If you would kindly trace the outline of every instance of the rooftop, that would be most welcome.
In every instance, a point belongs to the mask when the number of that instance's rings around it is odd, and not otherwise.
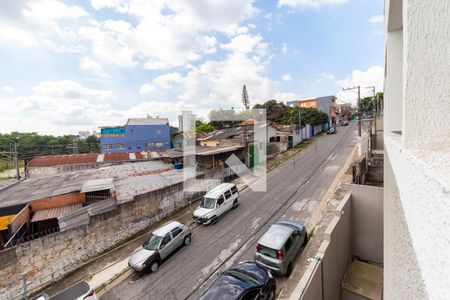
[[[173,170],[171,166],[160,161],[146,161],[144,162],[124,163],[124,164],[104,166],[99,168],[61,174],[52,176],[36,178],[29,178],[21,182],[0,191],[0,207],[6,207],[21,204],[29,203],[30,201],[39,199],[81,191],[86,182],[91,181],[91,184],[100,183],[111,186],[111,180],[115,188],[118,200],[124,201],[128,201],[132,199],[134,195],[143,193],[158,189],[168,185],[183,181],[183,171]],[[108,179],[104,181],[93,181],[98,179]]]
[[[131,118],[127,121],[126,125],[167,125],[169,124],[169,120],[166,118],[154,118],[148,117],[150,118]]]

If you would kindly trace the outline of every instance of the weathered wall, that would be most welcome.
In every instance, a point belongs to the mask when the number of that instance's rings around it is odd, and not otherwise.
[[[151,224],[156,222],[169,215],[176,210],[187,205],[191,199],[197,198],[201,194],[184,194],[183,189],[183,183],[178,183],[159,190],[154,191],[141,195],[135,196],[134,200],[117,206],[116,210],[91,217],[88,225],[49,235],[0,252],[0,276],[3,280],[0,284],[0,299],[10,299],[22,293],[22,277],[25,273],[29,280],[28,290],[32,290],[37,287],[57,279],[78,267],[85,262],[111,248],[119,242],[146,228]]]
[[[36,200],[33,200],[30,204],[32,211],[36,211],[46,209],[66,206],[78,203],[85,203],[85,194],[77,192],[76,193],[72,193],[58,196],[45,198]]]
[[[383,188],[361,185],[356,185],[352,184],[352,199],[351,203],[352,225],[351,239],[352,247],[352,255],[364,260],[367,260],[381,264],[383,263]]]

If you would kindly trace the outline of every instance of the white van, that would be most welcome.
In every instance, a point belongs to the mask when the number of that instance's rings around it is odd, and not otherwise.
[[[214,188],[206,194],[204,196],[202,200],[198,209],[194,211],[193,216],[193,220],[201,224],[210,224],[215,223],[218,218],[224,213],[238,205],[239,192],[235,184],[227,183],[223,183]]]

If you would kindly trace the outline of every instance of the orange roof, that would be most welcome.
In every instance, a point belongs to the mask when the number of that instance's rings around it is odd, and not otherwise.
[[[88,163],[92,163],[96,162],[98,157],[99,153],[88,153],[84,154],[76,154],[66,155],[44,156],[39,156],[34,158],[28,163],[27,167],[43,167],[59,165],[73,164]]]

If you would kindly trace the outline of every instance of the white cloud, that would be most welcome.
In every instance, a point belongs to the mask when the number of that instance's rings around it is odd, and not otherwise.
[[[343,4],[347,2],[349,0],[278,0],[278,6],[286,6],[294,8],[319,8],[322,6]]]
[[[142,94],[147,94],[153,91],[158,89],[162,90],[166,90],[170,89],[175,85],[173,84],[178,84],[183,82],[182,74],[175,72],[172,73],[168,73],[160,76],[154,79],[151,83],[147,84],[145,84],[141,87],[140,92]]]
[[[286,43],[283,43],[283,45],[281,49],[281,51],[284,55],[285,54],[288,52],[288,48]]]
[[[253,35],[246,34],[242,34],[232,38],[229,43],[220,45],[222,46],[220,47],[229,51],[237,53],[244,54],[250,53],[256,50],[259,55],[263,55],[267,47],[267,44],[262,42],[262,37]]]
[[[361,97],[373,96],[371,89],[366,89],[366,87],[375,86],[377,92],[383,90],[384,73],[384,69],[380,66],[371,66],[367,71],[355,70],[352,73],[350,77],[349,75],[346,79],[340,80],[336,82],[341,88],[345,88],[359,86],[361,87]],[[357,95],[356,90],[352,91],[342,91],[342,90],[337,93],[338,100],[355,104],[356,103]]]
[[[285,74],[282,76],[282,80],[285,81],[291,81],[292,79],[292,78],[289,74]]]
[[[81,46],[77,39],[76,31],[73,29],[79,25],[80,19],[86,20],[90,18],[89,14],[80,6],[63,4],[65,3],[55,0],[34,0],[28,1],[18,0],[16,1],[0,1],[0,43],[5,47],[33,47],[40,46],[45,49],[60,53],[74,53],[79,52]]]
[[[333,74],[327,73],[322,73],[318,75],[320,76],[316,79],[317,84],[318,83],[320,83],[324,81],[330,81],[335,79],[335,76]]]
[[[101,64],[87,57],[82,57],[80,60],[80,68],[89,72],[93,75],[100,78],[107,78],[108,76],[107,74],[102,71],[102,67]]]
[[[109,90],[99,90],[95,89],[87,88],[76,82],[68,80],[64,80],[60,81],[47,81],[41,82],[37,85],[33,87],[33,91],[36,96],[41,96],[57,98],[76,99],[84,98],[88,98],[94,100],[112,100],[116,98],[113,92]]]
[[[384,15],[375,15],[371,17],[368,21],[370,23],[374,24],[383,23],[384,21]]]
[[[0,90],[4,92],[14,92],[15,90],[14,88],[10,86],[4,85],[5,86],[1,86]]]
[[[277,92],[276,94],[275,92],[273,99],[275,99],[280,102],[285,102],[294,100],[299,98],[297,94],[290,92]]]

